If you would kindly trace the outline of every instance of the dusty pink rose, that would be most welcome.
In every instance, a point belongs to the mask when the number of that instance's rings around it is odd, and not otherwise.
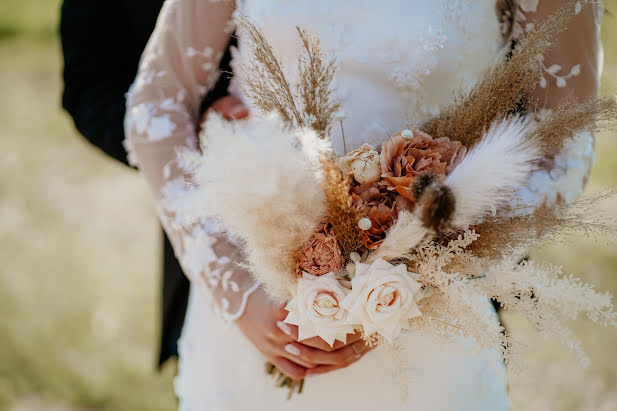
[[[334,272],[342,268],[343,264],[343,257],[336,238],[333,233],[329,224],[325,224],[318,231],[314,233],[310,240],[301,251],[299,259],[299,268],[300,274],[303,271],[315,276],[319,276]]]

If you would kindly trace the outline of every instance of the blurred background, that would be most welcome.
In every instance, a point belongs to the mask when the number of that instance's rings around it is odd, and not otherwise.
[[[61,57],[57,31],[59,0],[1,0],[0,11],[0,410],[173,410],[176,406],[172,386],[175,367],[171,363],[158,374],[155,369],[158,332],[160,233],[146,188],[138,175],[101,154],[78,135],[67,115],[60,108],[61,78]],[[511,395],[516,410],[617,410],[617,331],[581,322],[572,323],[592,361],[591,367],[583,370],[564,348],[551,341],[543,341],[521,318],[505,315],[506,325],[529,343],[527,373],[510,380]],[[617,295],[617,245],[582,238],[569,246],[544,247],[533,255],[564,266],[565,270]],[[587,191],[596,191],[617,182],[617,132],[608,132],[597,136],[597,160]],[[617,88],[617,15],[606,14],[602,28],[605,56],[602,93],[614,93]],[[608,212],[617,219],[617,198],[605,205]],[[617,14],[617,0],[607,0],[606,8]]]

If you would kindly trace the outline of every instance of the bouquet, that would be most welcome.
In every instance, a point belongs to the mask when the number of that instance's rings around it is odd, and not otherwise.
[[[292,86],[264,35],[249,20],[241,19],[255,55],[253,66],[247,68],[245,91],[266,114],[256,121],[230,123],[213,116],[207,121],[202,142],[204,156],[194,160],[194,186],[187,203],[194,219],[216,216],[226,231],[245,245],[246,265],[274,298],[287,302],[288,323],[298,325],[300,340],[317,336],[331,344],[360,329],[368,344],[394,345],[403,330],[413,329],[447,338],[473,337],[478,348],[498,351],[506,363],[513,366],[516,341],[486,311],[486,300],[492,298],[508,310],[523,313],[540,332],[560,338],[584,364],[587,360],[579,344],[563,322],[582,314],[599,324],[617,326],[611,298],[572,276],[563,276],[559,267],[523,260],[528,250],[539,242],[581,232],[593,235],[609,233],[614,228],[589,209],[611,194],[606,192],[567,204],[561,200],[531,209],[514,206],[511,200],[526,183],[531,172],[542,167],[543,160],[559,151],[581,131],[593,131],[605,126],[617,113],[616,99],[595,99],[581,103],[566,103],[541,118],[522,117],[517,110],[524,95],[536,85],[543,71],[537,56],[552,45],[552,38],[564,27],[572,12],[564,10],[523,38],[510,58],[488,71],[469,93],[456,100],[439,115],[418,126],[405,125],[378,148],[365,144],[343,155],[334,154],[328,138],[332,127],[344,127],[345,116],[330,87],[336,68],[335,60],[324,58],[317,38],[297,29],[305,53],[298,59],[299,82]]]

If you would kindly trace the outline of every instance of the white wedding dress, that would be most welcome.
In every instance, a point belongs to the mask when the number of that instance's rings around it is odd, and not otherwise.
[[[290,79],[294,80],[301,46],[294,27],[299,26],[318,36],[325,54],[337,57],[336,92],[345,113],[344,127],[348,152],[366,141],[376,146],[410,122],[418,124],[437,113],[460,91],[468,90],[491,64],[504,57],[502,49],[512,39],[544,19],[557,7],[552,0],[530,0],[496,5],[494,0],[338,0],[245,0],[237,5],[225,0],[168,0],[140,65],[139,75],[129,95],[126,127],[131,160],[140,167],[151,188],[159,213],[192,286],[186,322],[180,343],[180,364],[175,386],[182,410],[377,410],[509,410],[505,373],[494,353],[464,351],[458,348],[474,344],[469,339],[450,345],[412,331],[400,336],[401,351],[393,361],[402,363],[406,375],[394,376],[392,360],[386,350],[374,350],[347,368],[307,379],[303,393],[287,401],[287,391],[278,387],[264,373],[265,359],[230,321],[243,314],[248,296],[259,286],[231,264],[239,252],[206,224],[186,226],[182,217],[182,196],[186,189],[185,176],[191,172],[181,153],[198,151],[197,130],[200,102],[216,80],[218,63],[234,28],[230,21],[236,8],[261,28],[280,59]],[[581,99],[596,93],[598,73],[597,13],[583,10],[573,23],[588,25],[583,33],[570,33],[572,49],[559,48],[546,55],[546,75],[537,95],[544,96],[541,106],[548,108],[558,103],[565,83],[570,94]],[[517,201],[534,205],[546,199],[575,198],[581,191],[592,162],[592,136],[583,133],[557,156],[548,170],[536,173]],[[231,92],[242,97],[242,71],[252,57],[242,31],[238,30],[239,46],[233,53],[234,76]],[[339,127],[333,127],[332,142],[339,154],[344,150]],[[260,111],[253,107],[250,114],[257,119]],[[407,400],[402,402],[403,392],[407,390]],[[493,308],[487,300],[486,311]]]

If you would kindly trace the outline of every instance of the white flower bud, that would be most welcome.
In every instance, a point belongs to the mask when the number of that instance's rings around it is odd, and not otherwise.
[[[356,269],[356,266],[354,262],[349,262],[346,266],[346,270],[347,272],[350,276],[352,279],[355,275]]]
[[[405,138],[406,139],[412,139],[414,135],[412,131],[408,129],[404,129],[406,130],[401,131],[401,137]]]
[[[334,120],[337,121],[342,121],[346,119],[346,114],[344,111],[340,111],[334,114]]]
[[[362,230],[365,231],[369,230],[372,226],[372,224],[371,220],[365,217],[361,219],[360,219],[358,223],[358,227]]]

